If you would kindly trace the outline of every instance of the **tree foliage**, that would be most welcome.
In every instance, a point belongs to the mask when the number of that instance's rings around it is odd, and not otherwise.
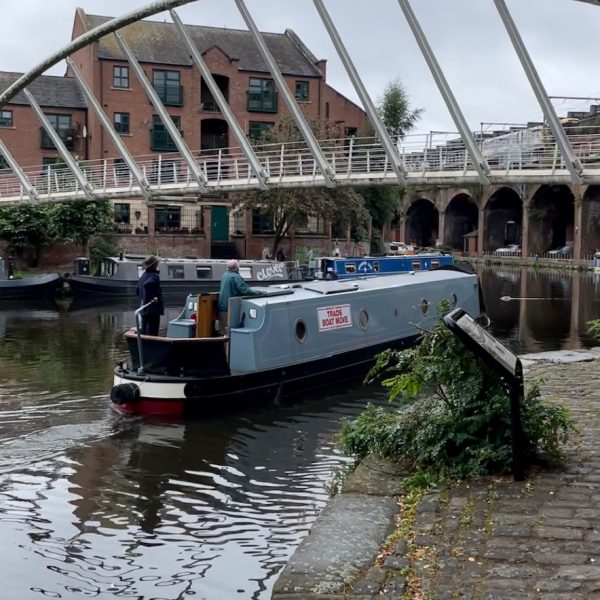
[[[82,200],[73,202],[52,204],[48,207],[49,219],[49,232],[52,238],[86,247],[89,240],[94,234],[107,232],[111,229],[113,219],[112,208],[109,200],[95,201],[88,201]]]
[[[410,108],[408,95],[400,81],[397,79],[390,82],[386,87],[377,107],[378,113],[385,127],[391,136],[401,138],[414,129],[423,112],[422,108],[414,109]]]
[[[38,262],[42,247],[49,242],[48,230],[49,226],[48,206],[24,204],[20,205],[0,208],[0,238],[8,242],[8,250],[20,255],[25,247],[30,246],[34,248],[34,264]]]
[[[232,204],[236,209],[245,211],[260,210],[272,219],[273,239],[270,255],[275,257],[282,242],[292,227],[296,226],[308,216],[318,216],[331,221],[345,224],[351,227],[357,242],[364,238],[369,219],[369,212],[365,209],[363,197],[352,188],[336,188],[332,189],[322,188],[280,188],[267,191],[249,192],[234,199]],[[280,123],[265,132],[260,140],[260,144],[273,144],[272,159],[275,165],[279,159],[281,144],[288,144],[287,160],[305,162],[312,165],[312,156],[307,156],[303,139],[292,118],[284,116]],[[321,121],[312,121],[310,125],[317,138],[330,137],[332,133]]]
[[[464,346],[439,319],[429,331],[423,331],[416,347],[401,351],[389,350],[379,355],[375,366],[368,375],[369,380],[382,377],[382,383],[389,391],[389,399],[395,408],[371,406],[354,421],[343,421],[339,444],[343,450],[360,458],[372,454],[396,459],[409,468],[460,477],[511,471],[510,399],[506,386],[499,376]],[[529,387],[521,408],[525,462],[530,465],[541,460],[556,462],[562,459],[562,448],[575,428],[565,408],[559,405],[541,401],[538,382]],[[440,306],[440,315],[449,308],[446,303]]]

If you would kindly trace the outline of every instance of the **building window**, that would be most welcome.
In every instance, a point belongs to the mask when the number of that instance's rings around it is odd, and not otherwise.
[[[130,134],[130,113],[115,112],[114,115],[114,127],[116,132],[120,134]]]
[[[72,115],[58,114],[45,114],[48,120],[59,136],[68,150],[74,149],[75,143],[75,138],[72,126]],[[43,127],[40,128],[41,136],[40,146],[43,148],[49,149],[56,148],[50,137]]]
[[[150,149],[154,151],[171,152],[178,151],[175,143],[169,134],[162,121],[158,115],[153,115],[153,127],[151,130],[151,136]],[[173,122],[183,136],[180,127],[180,116],[174,116],[172,118]]]
[[[123,89],[129,89],[129,67],[125,66],[113,66],[113,87]]]
[[[295,99],[300,102],[309,102],[309,81],[296,81],[295,86]]]
[[[249,121],[249,138],[256,140],[260,140],[264,136],[266,132],[274,126],[274,122],[254,121]]]
[[[114,203],[114,222],[118,224],[130,224],[130,203]]]
[[[157,206],[155,210],[155,227],[156,231],[166,233],[173,232],[177,232],[180,230],[181,222],[181,207]]]
[[[0,110],[0,127],[12,127],[13,125],[13,115],[12,111],[8,110]]]
[[[275,85],[273,79],[264,79],[250,78],[249,83],[247,111],[252,112],[266,112],[273,113],[277,112],[277,94],[275,90]]]
[[[9,169],[9,165],[7,161],[4,156],[0,154],[0,171],[2,171],[8,169]]]
[[[271,215],[260,209],[254,209],[252,213],[252,233],[257,235],[266,234],[270,234],[274,232],[273,219]]]
[[[325,102],[325,118],[328,119],[330,118],[330,104],[329,102]]]
[[[160,98],[163,104],[173,106],[183,106],[183,101],[182,87],[180,84],[180,71],[169,71],[155,70],[153,73],[153,86]]]

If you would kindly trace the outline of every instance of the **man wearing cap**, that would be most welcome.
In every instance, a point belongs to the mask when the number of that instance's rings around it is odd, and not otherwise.
[[[228,325],[228,306],[229,298],[240,296],[257,296],[262,295],[262,292],[253,290],[246,282],[239,273],[239,264],[237,260],[233,259],[228,261],[227,266],[227,270],[223,275],[221,280],[218,301],[219,320],[221,325],[221,332],[224,334]]]
[[[156,256],[150,255],[143,261],[142,265],[145,269],[138,282],[137,287],[137,294],[140,298],[142,306],[151,302],[142,312],[142,328],[141,333],[147,335],[157,336],[159,331],[160,323],[160,318],[164,313],[164,307],[158,267],[159,260]]]

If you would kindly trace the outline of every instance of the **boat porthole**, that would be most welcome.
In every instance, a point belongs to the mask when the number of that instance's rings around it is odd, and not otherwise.
[[[369,317],[368,313],[367,312],[364,308],[361,308],[359,314],[359,319],[360,327],[364,330],[366,330],[368,325]]]
[[[456,307],[458,300],[458,299],[455,293],[453,293],[450,298],[452,307]]]
[[[295,337],[298,342],[303,343],[307,335],[307,331],[305,323],[300,319],[295,322],[295,332],[294,330]]]
[[[427,299],[423,298],[421,301],[421,306],[420,304],[421,310],[424,315],[427,314],[429,307],[429,303]]]

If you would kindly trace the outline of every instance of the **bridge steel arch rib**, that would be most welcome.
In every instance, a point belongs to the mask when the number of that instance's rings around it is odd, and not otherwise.
[[[485,184],[489,183],[490,168],[480,151],[470,130],[458,103],[455,98],[439,64],[408,0],[398,0],[400,6],[434,78],[440,92],[465,144],[479,178],[480,183]]]
[[[152,3],[142,9],[138,9],[103,24],[80,36],[28,72],[21,76],[0,95],[0,108],[35,79],[47,70],[80,49],[108,34],[112,33],[125,26],[136,22],[146,17],[174,8],[188,4],[197,0],[162,0]]]
[[[86,99],[96,114],[102,125],[107,132],[110,138],[128,167],[132,175],[139,184],[142,194],[146,200],[150,199],[151,194],[148,182],[129,151],[116,131],[77,67],[70,57],[67,57],[67,63],[71,70],[80,88]]]
[[[377,113],[374,104],[367,91],[352,61],[322,0],[313,0],[314,4],[346,70],[363,105],[381,143],[401,184],[405,184],[407,170],[399,156],[389,135]]]
[[[318,165],[327,187],[335,187],[333,170],[322,151],[320,146],[290,91],[275,61],[243,0],[234,0],[256,43],[262,57],[266,62],[279,90],[282,95],[312,154]]]
[[[93,192],[92,187],[79,167],[77,163],[52,125],[31,93],[26,87],[23,92],[32,108],[34,113],[40,122],[67,166],[71,171],[88,200],[96,200]]]
[[[190,150],[158,95],[150,83],[143,70],[133,53],[119,32],[113,32],[120,47],[125,54],[129,63],[134,71],[140,84],[146,93],[152,104],[157,111],[164,125],[193,176],[199,188],[200,192],[205,193],[208,191],[206,187],[206,178],[196,162]]]
[[[580,161],[576,158],[571,145],[554,109],[533,62],[520,35],[515,23],[510,14],[504,0],[493,0],[528,79],[556,141],[572,180],[576,184],[583,184],[583,167]]]
[[[266,182],[267,178],[267,174],[258,159],[239,124],[234,114],[206,64],[197,49],[194,45],[183,24],[175,10],[171,10],[170,13],[177,31],[184,44],[188,50],[191,58],[201,74],[227,122],[232,129],[235,136],[241,148],[249,162],[258,180],[259,186],[263,191],[269,189]]]

